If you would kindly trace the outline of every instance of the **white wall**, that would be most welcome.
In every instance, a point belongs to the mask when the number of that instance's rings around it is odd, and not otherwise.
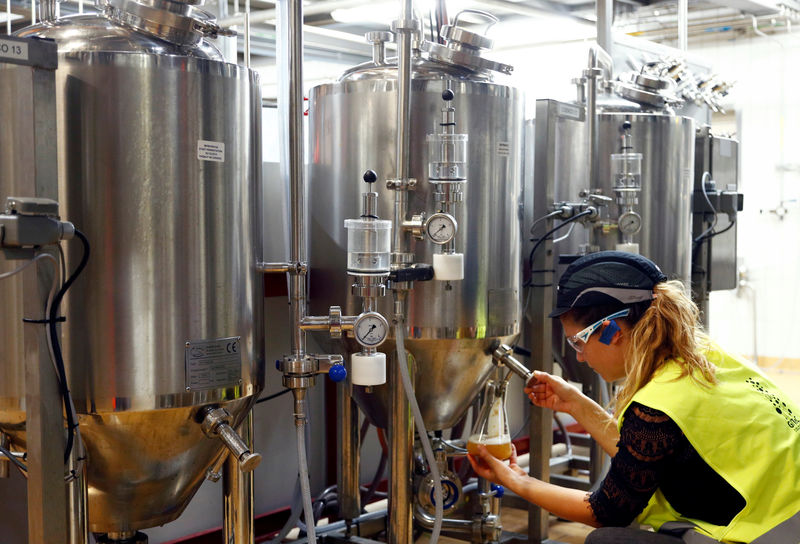
[[[800,195],[800,102],[797,92],[800,78],[796,68],[800,59],[800,35],[782,35],[777,37],[718,41],[691,51],[710,60],[717,72],[738,81],[730,95],[731,109],[735,110],[740,128],[741,156],[741,190],[745,195],[745,211],[739,215],[738,245],[740,265],[746,269],[755,298],[757,352],[760,357],[800,359],[800,345],[791,340],[796,337],[794,310],[800,303],[800,210],[797,202]],[[753,355],[753,307],[752,290],[712,292],[710,315],[711,333],[721,343],[746,355]],[[788,213],[782,220],[769,211],[778,208],[782,201]]]

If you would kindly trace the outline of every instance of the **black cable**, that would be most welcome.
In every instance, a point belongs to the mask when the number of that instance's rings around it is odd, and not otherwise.
[[[83,246],[83,254],[81,260],[76,268],[54,297],[51,305],[49,319],[49,330],[55,363],[59,379],[59,384],[66,413],[68,430],[67,437],[67,443],[64,456],[64,463],[68,463],[74,442],[74,437],[78,424],[75,420],[73,410],[73,404],[68,386],[64,362],[57,331],[58,311],[61,302],[65,294],[85,268],[88,262],[90,254],[90,245],[86,236],[76,228],[75,235],[81,242]]]
[[[21,470],[27,472],[27,468],[17,457],[13,455],[13,453],[4,447],[0,446],[0,454],[4,455]]]
[[[538,238],[531,251],[528,260],[529,268],[533,273],[533,262],[535,253],[539,246],[557,231],[582,217],[595,213],[595,209],[587,209],[565,220],[561,223],[551,229],[541,237]],[[532,272],[530,279],[523,284],[523,287],[538,286],[545,286],[540,284],[534,285],[533,282]]]
[[[526,357],[531,357],[531,351],[528,349],[518,346],[514,345],[513,348],[514,353]]]
[[[62,284],[67,275],[66,266],[66,261],[64,252],[61,244],[57,244],[58,251],[59,253],[59,257],[61,272]]]
[[[285,389],[277,393],[261,398],[256,401],[256,405],[257,404],[271,400],[279,397],[288,393],[292,391],[291,389]]]
[[[710,177],[709,173],[705,172],[701,180],[701,187],[703,195],[710,209],[712,214],[713,220],[710,226],[702,233],[698,237],[694,239],[694,243],[698,243],[704,239],[708,234],[712,232],[716,225],[718,217],[717,212],[710,200],[705,183],[705,179],[708,174],[709,179]]]
[[[718,231],[714,231],[701,236],[695,239],[695,243],[699,243],[724,233],[731,229],[735,223],[735,219],[731,219],[730,224],[722,230]]]

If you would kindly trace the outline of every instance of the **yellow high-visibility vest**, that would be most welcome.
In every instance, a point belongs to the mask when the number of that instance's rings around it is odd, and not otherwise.
[[[687,376],[681,377],[681,367],[674,361],[668,361],[657,371],[652,380],[636,393],[631,400],[665,413],[677,424],[705,462],[742,495],[747,504],[726,527],[683,516],[672,507],[659,488],[636,520],[654,528],[692,526],[691,538],[683,537],[688,542],[742,542],[758,544],[798,544],[800,540],[800,404],[780,390],[773,381],[752,365],[727,354],[714,346],[705,353],[709,361],[716,366],[717,384],[704,386]],[[619,416],[618,427],[622,425],[623,416]]]

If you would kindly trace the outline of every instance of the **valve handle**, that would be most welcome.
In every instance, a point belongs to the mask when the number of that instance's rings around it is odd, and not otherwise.
[[[491,484],[490,488],[497,498],[501,498],[505,495],[504,494],[505,491],[503,486],[496,484],[492,483],[494,484]]]
[[[482,10],[472,9],[464,9],[459,12],[455,17],[452,23],[453,27],[457,26],[460,18],[463,14],[469,13],[483,17],[489,20],[489,23],[487,27],[487,30],[499,22],[499,19],[491,13]]]
[[[448,88],[443,91],[441,96],[443,100],[448,101],[452,101],[454,98],[454,92],[450,89]]]
[[[334,383],[338,383],[344,381],[347,377],[347,371],[343,364],[334,364],[329,370],[328,374],[330,378]]]
[[[374,171],[370,169],[365,171],[363,175],[363,181],[369,184],[374,183],[377,181],[378,177],[375,171]]]

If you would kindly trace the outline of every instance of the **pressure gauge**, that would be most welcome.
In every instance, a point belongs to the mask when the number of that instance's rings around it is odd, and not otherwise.
[[[628,211],[619,216],[618,222],[619,230],[624,234],[628,234],[630,235],[638,233],[641,229],[642,223],[642,219],[640,215],[633,211]]]
[[[425,227],[426,232],[433,243],[442,245],[448,243],[455,237],[457,229],[457,223],[455,219],[452,215],[445,213],[439,212],[433,214],[426,220]]]
[[[360,314],[354,324],[354,332],[357,342],[364,347],[371,348],[376,347],[384,342],[388,335],[389,329],[388,321],[380,314],[376,312],[368,312]]]

